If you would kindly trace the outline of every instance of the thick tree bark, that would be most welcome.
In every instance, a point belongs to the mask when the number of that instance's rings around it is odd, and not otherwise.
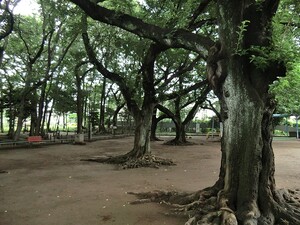
[[[185,126],[182,122],[181,124],[181,121],[178,121],[178,123],[175,123],[176,128],[176,132],[175,141],[179,143],[187,143],[186,135],[186,131]]]
[[[156,104],[150,103],[150,104],[142,108],[144,109],[139,112],[140,113],[136,113],[133,116],[135,124],[134,143],[133,149],[129,154],[134,157],[138,158],[142,157],[147,154],[149,155],[151,154],[150,141],[150,129],[152,121],[152,116],[155,105]]]
[[[235,220],[239,224],[284,224],[283,218],[290,222],[289,224],[299,224],[299,220],[292,217],[280,205],[283,201],[278,196],[274,176],[274,157],[272,148],[271,125],[271,120],[274,109],[274,103],[268,94],[268,86],[277,76],[284,75],[284,69],[280,67],[280,62],[271,63],[267,68],[261,69],[251,63],[247,54],[243,55],[236,54],[237,46],[241,48],[248,48],[252,45],[263,47],[270,45],[271,32],[270,28],[273,10],[277,7],[277,1],[270,2],[266,1],[259,6],[253,1],[219,1],[220,9],[220,34],[221,46],[217,49],[217,54],[208,59],[208,70],[211,71],[211,62],[215,62],[216,68],[222,71],[217,80],[211,84],[221,100],[224,129],[222,141],[224,165],[220,168],[226,170],[220,172],[224,175],[224,186],[219,195],[219,206],[230,209],[230,213],[223,214],[224,218]],[[250,20],[249,25],[241,43],[238,37],[238,27],[246,20]],[[220,76],[226,76],[225,80]],[[214,58],[218,60],[209,61]]]

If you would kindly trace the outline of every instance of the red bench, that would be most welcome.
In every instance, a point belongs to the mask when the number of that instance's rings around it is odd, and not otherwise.
[[[42,137],[40,136],[29,136],[27,139],[28,142],[30,143],[37,142],[41,142],[42,141]]]

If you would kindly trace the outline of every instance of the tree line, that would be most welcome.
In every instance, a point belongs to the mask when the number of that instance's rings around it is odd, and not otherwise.
[[[122,110],[129,111],[130,115],[142,114],[148,110],[148,121],[157,107],[157,100],[153,101],[154,89],[156,93],[160,95],[159,106],[169,110],[159,114],[160,118],[172,118],[180,127],[176,140],[186,142],[184,129],[179,118],[183,109],[188,107],[192,108],[187,120],[191,120],[198,109],[205,101],[209,88],[205,78],[205,65],[198,63],[199,57],[190,51],[167,49],[163,49],[155,54],[155,47],[149,42],[140,43],[137,37],[102,24],[100,25],[82,18],[82,13],[70,3],[53,3],[45,1],[39,1],[40,9],[39,14],[30,16],[15,15],[9,11],[14,24],[8,31],[10,35],[2,39],[4,57],[1,64],[1,128],[3,132],[4,108],[9,121],[8,135],[11,139],[18,140],[25,120],[30,118],[30,135],[44,135],[50,131],[50,121],[54,112],[61,115],[71,112],[77,112],[77,133],[82,133],[89,115],[98,112],[99,116],[97,123],[99,132],[106,132],[106,125],[116,125],[118,113]],[[135,118],[135,124],[144,124],[143,118]],[[8,11],[10,6],[18,3],[7,0],[6,4]],[[142,9],[135,5],[136,13],[142,13]],[[171,100],[176,98],[177,104],[172,104]],[[93,33],[93,37],[89,38],[87,32]],[[143,104],[149,106],[151,109],[144,109]],[[199,71],[201,71],[200,79],[196,79]],[[130,6],[119,6],[125,9]],[[152,136],[155,140],[155,131]],[[78,16],[74,20],[74,15]],[[99,58],[99,62],[94,64]],[[197,93],[201,93],[200,98]]]

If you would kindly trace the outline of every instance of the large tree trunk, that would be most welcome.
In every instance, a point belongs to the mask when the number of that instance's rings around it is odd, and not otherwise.
[[[175,123],[176,128],[176,132],[175,141],[179,143],[187,143],[186,137],[186,133],[185,126],[181,121],[177,121],[179,122]]]
[[[147,154],[149,155],[151,154],[150,141],[150,135],[152,119],[152,116],[155,105],[153,104],[148,104],[145,108],[144,106],[142,110],[141,111],[133,113],[134,121],[135,125],[134,142],[133,150],[127,154],[135,158],[140,158]]]
[[[260,214],[258,206],[259,187],[261,182],[265,179],[269,179],[272,175],[260,177],[262,167],[265,162],[262,161],[262,153],[264,144],[270,145],[271,141],[271,135],[263,135],[262,128],[269,131],[270,121],[263,120],[267,104],[266,94],[262,96],[257,94],[254,87],[249,82],[244,80],[240,75],[243,71],[239,63],[231,62],[232,68],[228,68],[228,76],[223,86],[227,96],[223,96],[222,101],[227,105],[226,118],[224,121],[223,146],[226,153],[226,170],[224,191],[224,195],[228,200],[228,207],[237,212],[238,219],[242,221],[250,219],[252,220],[258,218]],[[267,147],[271,150],[271,145]],[[271,109],[268,113],[272,113]]]
[[[237,54],[238,48],[248,48],[252,45],[261,46],[268,46],[271,35],[270,28],[273,9],[277,7],[276,2],[265,1],[260,7],[253,1],[240,2],[236,1],[219,1],[220,9],[220,19],[221,23],[220,32],[221,45],[218,49],[216,68],[224,72],[220,75],[217,82],[211,83],[215,91],[219,96],[221,101],[224,130],[222,141],[223,160],[225,164],[220,168],[225,170],[220,173],[225,174],[223,190],[219,192],[219,207],[229,208],[233,213],[229,213],[231,218],[236,217],[238,224],[284,224],[284,218],[292,224],[300,224],[298,220],[290,217],[290,212],[285,210],[286,206],[279,206],[285,204],[284,199],[277,193],[274,177],[274,157],[272,148],[271,123],[274,104],[268,93],[268,86],[277,76],[284,75],[284,70],[280,68],[276,62],[263,69],[257,67],[250,62],[248,53]],[[249,25],[241,43],[239,43],[239,26],[246,20],[250,21]],[[207,62],[210,68],[213,57],[212,54]],[[222,84],[222,76],[227,76]]]

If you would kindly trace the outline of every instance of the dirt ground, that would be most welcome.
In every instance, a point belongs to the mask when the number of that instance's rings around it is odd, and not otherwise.
[[[9,172],[0,174],[0,225],[138,225],[182,225],[187,219],[183,217],[165,216],[170,211],[167,207],[154,203],[150,203],[139,205],[130,205],[129,202],[135,200],[135,196],[127,194],[127,192],[140,192],[158,190],[195,191],[214,184],[217,179],[220,163],[220,142],[212,141],[197,137],[189,139],[197,144],[190,146],[166,146],[161,142],[152,143],[153,153],[160,157],[171,158],[176,162],[176,166],[156,168],[145,168],[122,170],[113,165],[101,164],[91,162],[79,161],[83,158],[108,154],[115,155],[127,152],[132,148],[133,137],[128,137],[121,139],[102,140],[82,146],[66,144],[40,147],[27,149],[5,150],[0,150],[0,169]],[[276,161],[276,180],[278,188],[300,188],[300,142],[292,139],[274,141],[274,149]]]

